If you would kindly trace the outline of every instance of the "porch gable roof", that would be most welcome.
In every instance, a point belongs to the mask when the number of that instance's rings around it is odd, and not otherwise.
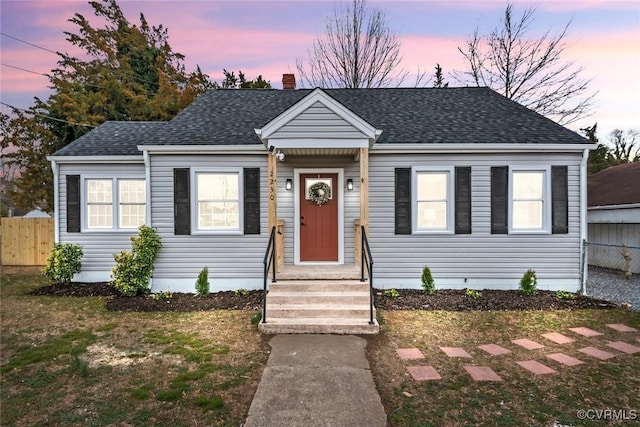
[[[332,97],[320,88],[316,88],[310,93],[261,127],[254,130],[265,146],[275,145],[279,148],[371,148],[382,132]]]

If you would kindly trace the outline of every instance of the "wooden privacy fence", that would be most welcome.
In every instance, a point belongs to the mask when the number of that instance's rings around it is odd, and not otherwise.
[[[54,218],[2,218],[0,230],[1,246],[1,259],[2,265],[19,265],[23,266],[36,265],[45,265],[48,257],[54,244]]]

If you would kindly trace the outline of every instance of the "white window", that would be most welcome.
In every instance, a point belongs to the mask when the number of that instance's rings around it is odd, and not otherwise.
[[[90,230],[102,230],[135,229],[146,222],[146,188],[145,179],[91,178],[85,180],[86,207],[85,212],[85,218],[86,228]]]
[[[237,172],[196,172],[196,196],[197,210],[196,208],[197,222],[196,220],[198,230],[240,231],[240,174]]]
[[[452,172],[448,170],[444,171],[440,170],[426,171],[417,170],[415,173],[414,188],[414,230],[417,232],[423,231],[428,232],[451,232],[452,226]]]
[[[549,192],[547,180],[547,170],[513,170],[511,176],[511,231],[546,231],[549,221],[548,217],[550,208],[547,201]]]

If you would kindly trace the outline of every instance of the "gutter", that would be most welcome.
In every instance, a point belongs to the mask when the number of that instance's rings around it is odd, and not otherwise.
[[[530,143],[386,143],[375,145],[370,154],[381,152],[388,154],[427,153],[480,153],[485,154],[523,152],[573,152],[594,149],[598,146],[595,144],[552,144]]]
[[[582,275],[581,273],[582,281],[581,285],[582,287],[582,294],[587,295],[586,283],[588,276],[587,255],[588,247],[586,244],[588,236],[587,235],[587,218],[586,220],[587,212],[587,165],[589,153],[589,149],[584,149],[580,169],[580,241],[582,260]]]
[[[143,156],[145,170],[146,204],[146,210],[145,215],[146,219],[145,224],[150,227],[152,226],[151,215],[151,180],[150,161],[149,152],[144,149]]]
[[[59,168],[58,164],[55,160],[51,160],[51,164],[53,173],[54,191],[54,243],[59,243],[59,236],[60,232],[59,227],[59,174]]]

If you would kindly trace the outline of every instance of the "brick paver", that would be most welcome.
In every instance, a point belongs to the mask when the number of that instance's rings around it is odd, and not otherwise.
[[[538,343],[529,339],[518,339],[516,340],[512,340],[511,342],[515,344],[525,348],[526,349],[531,350],[544,348],[544,345]]]
[[[601,360],[607,360],[611,358],[615,357],[615,354],[593,347],[586,347],[584,348],[578,350],[578,351]]]
[[[554,332],[550,333],[542,334],[543,337],[558,344],[564,344],[572,342],[576,341],[575,340],[562,334]]]
[[[486,345],[482,345],[478,346],[478,348],[490,354],[491,355],[501,355],[511,353],[511,350],[505,348],[499,345],[495,344],[484,344]]]
[[[588,337],[591,337],[603,335],[603,333],[596,331],[586,327],[576,327],[574,328],[569,328],[569,331],[570,330],[577,334]]]
[[[622,332],[637,332],[638,330],[636,329],[623,324],[606,324],[606,326],[617,331]]]
[[[410,374],[414,380],[419,381],[441,380],[441,375],[431,366],[408,366],[407,369]]]
[[[502,378],[491,369],[492,368],[481,366],[473,366],[467,365],[463,367],[471,376],[475,381],[502,381]]]
[[[534,360],[530,360],[528,361],[521,361],[515,362],[519,365],[528,370],[536,375],[542,375],[556,373],[556,371],[541,363]]]
[[[585,363],[584,362],[578,359],[563,353],[555,353],[551,354],[547,354],[546,357],[555,361],[563,364],[569,366],[575,366],[581,364]]]
[[[397,348],[396,351],[400,359],[404,360],[423,359],[424,357],[423,353],[418,349],[416,348]]]
[[[617,341],[615,342],[611,342],[605,345],[607,345],[607,346],[623,352],[629,354],[633,354],[639,352],[640,352],[640,347],[621,341]]]
[[[463,348],[445,347],[438,347],[448,356],[452,358],[471,358],[471,355],[464,350]]]

